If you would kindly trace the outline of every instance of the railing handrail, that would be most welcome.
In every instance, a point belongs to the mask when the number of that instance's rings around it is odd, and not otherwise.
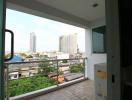
[[[87,57],[83,57],[85,58],[77,58],[65,59],[60,59],[48,60],[43,60],[31,61],[27,61],[15,62],[6,62],[4,63],[8,65],[9,64],[19,64],[30,63],[34,63],[47,62],[52,62],[56,61],[69,60],[74,60],[87,59]]]
[[[9,96],[10,91],[9,93],[10,85],[9,86],[10,82],[12,82],[11,80],[19,79],[23,79],[36,76],[40,74],[41,76],[41,73],[38,72],[40,71],[35,69],[35,71],[38,71],[34,73],[30,73],[31,71],[29,70],[31,70],[32,67],[33,69],[32,65],[31,68],[30,67],[28,71],[28,69],[23,71],[22,69],[12,70],[11,71],[9,70],[13,67],[9,68],[11,67],[7,67],[11,64],[14,66],[18,64],[22,65],[23,66],[25,64],[34,64],[38,66],[39,63],[44,62],[55,62],[56,66],[55,64],[55,69],[54,69],[55,71],[47,73],[48,74],[42,74],[43,75],[47,75],[48,80],[49,79],[53,79],[56,83],[55,83],[58,87],[60,83],[61,85],[61,83],[73,80],[80,78],[83,78],[81,77],[85,78],[85,62],[87,58],[86,57],[84,58],[78,58],[64,59],[60,59],[44,60],[30,61],[14,62],[5,62],[6,66],[5,64],[5,69],[6,73],[5,71],[6,84],[7,98],[9,98],[10,94]],[[69,73],[74,73],[75,72],[70,72],[70,68],[69,70],[71,64],[75,65],[74,64],[74,63],[76,64],[81,63],[83,68],[78,72],[76,72],[80,74],[76,76],[78,77],[73,76],[73,79],[69,79],[68,81],[68,77],[72,77],[73,74],[72,75],[70,74],[68,76],[67,72]],[[68,64],[69,68],[67,69],[64,68],[64,70],[58,68],[61,68],[61,66],[65,66],[66,65],[62,65],[58,62],[60,61],[64,61],[62,60],[69,60],[69,62],[66,64]],[[18,73],[16,78],[14,78],[13,74],[9,74],[12,73],[15,71],[15,72],[17,71]],[[70,61],[72,61],[73,59],[73,61],[77,60],[77,62],[76,62],[70,63]],[[26,75],[22,74],[24,72],[26,71],[27,74]],[[55,75],[57,76],[52,76],[53,73],[57,74]],[[31,92],[31,90],[27,91],[30,92]],[[19,68],[21,67],[16,67]],[[38,68],[40,68],[39,66]],[[51,73],[51,77],[50,75]],[[80,61],[81,60],[83,61]]]

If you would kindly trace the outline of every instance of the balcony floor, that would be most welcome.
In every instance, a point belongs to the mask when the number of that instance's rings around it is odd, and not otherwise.
[[[40,96],[32,99],[30,100],[94,100],[94,82],[89,80],[88,80],[81,82],[70,86],[56,91]]]

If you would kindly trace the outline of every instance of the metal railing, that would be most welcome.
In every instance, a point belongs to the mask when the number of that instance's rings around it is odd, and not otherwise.
[[[88,58],[76,58],[74,59],[59,59],[51,60],[33,61],[15,62],[9,62],[5,63],[6,68],[5,69],[5,77],[6,85],[5,83],[6,89],[6,98],[7,98],[23,94],[37,90],[46,88],[54,85],[59,86],[59,84],[61,84],[75,80],[79,78],[85,78],[85,60]]]

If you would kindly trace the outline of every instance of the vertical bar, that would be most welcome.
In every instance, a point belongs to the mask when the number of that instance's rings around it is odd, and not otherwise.
[[[59,83],[58,79],[59,73],[59,71],[58,60],[56,58],[57,64],[57,87]]]
[[[6,68],[6,90],[7,88],[6,93],[6,99],[9,100],[9,65],[7,63]]]
[[[83,58],[83,63],[84,71],[83,69],[84,77],[85,79],[85,58]]]
[[[5,31],[4,33],[5,29],[5,23],[6,9],[6,4],[5,6],[6,2],[5,4],[6,0],[0,0],[0,100],[4,100],[5,96],[4,95],[4,57],[5,51],[4,53],[5,47]]]
[[[8,100],[8,99],[7,90],[8,92],[7,80],[8,80],[7,77],[8,74],[6,73],[8,72],[7,69],[7,65],[5,65],[5,91],[6,95],[5,93],[5,99]]]

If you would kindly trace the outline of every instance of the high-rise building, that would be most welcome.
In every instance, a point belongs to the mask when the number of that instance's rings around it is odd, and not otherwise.
[[[59,51],[62,52],[72,54],[77,53],[77,35],[75,32],[74,34],[64,35],[59,38]]]
[[[36,52],[36,37],[35,33],[30,33],[30,52]]]

